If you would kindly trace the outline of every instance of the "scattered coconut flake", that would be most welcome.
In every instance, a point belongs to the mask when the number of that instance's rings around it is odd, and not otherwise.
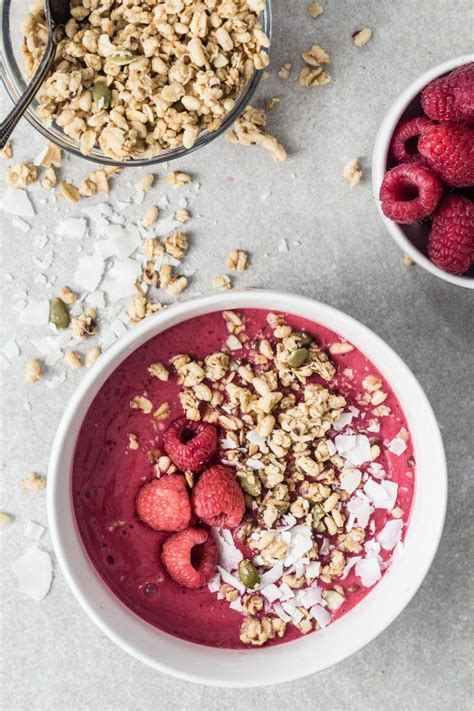
[[[77,267],[73,277],[74,282],[77,286],[90,292],[95,291],[102,277],[105,265],[104,260],[98,256],[91,256],[83,256],[79,258]]]
[[[332,424],[333,428],[337,431],[341,431],[347,426],[351,424],[354,415],[350,412],[343,412]]]
[[[354,515],[355,521],[360,527],[365,528],[373,511],[373,507],[369,499],[361,492],[356,492],[356,495],[351,498],[348,503],[347,506],[349,512]],[[348,527],[347,530],[351,530]]]
[[[225,438],[226,439],[221,440],[221,448],[224,450],[236,449],[238,448],[238,444],[233,440]]]
[[[219,565],[218,564],[217,568],[221,576],[222,580],[236,589],[243,594],[246,590],[245,586],[240,579],[235,576],[231,574],[224,568]]]
[[[340,578],[340,580],[342,580],[346,579],[349,573],[359,560],[361,560],[361,556],[352,556],[354,557],[347,558],[343,573]]]
[[[32,325],[36,326],[47,325],[49,321],[49,315],[50,305],[48,300],[42,300],[44,301],[31,302],[19,313],[19,323],[25,325]]]
[[[136,191],[134,198],[134,202],[136,205],[140,205],[143,203],[146,194],[145,191]]]
[[[321,565],[320,561],[312,561],[306,565],[305,570],[305,574],[306,578],[311,579],[317,578],[320,575]]]
[[[126,259],[140,246],[142,241],[139,229],[136,225],[130,224],[124,227],[116,224],[104,226],[100,231],[102,235],[107,237],[107,239],[95,242],[94,246],[97,253],[104,259],[114,256],[120,259]]]
[[[44,254],[42,259],[35,257],[32,259],[37,267],[42,270],[47,270],[51,265],[53,261],[54,255],[53,250],[49,249]]]
[[[321,591],[317,586],[313,586],[308,588],[304,589],[298,591],[296,595],[295,602],[296,605],[304,607],[306,610],[317,604],[321,604],[322,600]]]
[[[86,296],[85,302],[89,308],[93,307],[98,308],[105,308],[105,297],[103,291],[97,291]]]
[[[33,160],[33,165],[37,167],[41,165],[49,149],[49,147],[47,146],[41,150],[36,156]]]
[[[381,479],[385,477],[386,473],[383,467],[380,463],[374,462],[372,462],[367,469],[367,470],[370,474],[376,478]]]
[[[274,606],[273,604],[273,609],[276,614],[280,619],[286,623],[291,622],[292,618],[292,617],[285,612],[283,608],[281,603],[277,602],[275,602]]]
[[[21,230],[25,233],[28,233],[31,229],[31,225],[24,220],[19,217],[14,217],[12,220],[12,225],[17,228]]]
[[[279,526],[277,530],[281,532],[282,531],[286,531],[296,525],[296,518],[291,514],[285,514],[282,518],[281,520],[283,524],[283,526]]]
[[[242,344],[238,338],[234,335],[230,335],[227,339],[226,344],[230,350],[234,351],[239,350],[242,348]]]
[[[404,549],[403,542],[401,541],[396,544],[392,554],[391,561],[392,564],[400,558],[403,552],[403,547]]]
[[[155,267],[158,271],[162,265],[170,265],[176,267],[180,265],[180,260],[168,254],[160,254],[155,260]]]
[[[246,437],[247,440],[252,444],[258,445],[260,447],[264,447],[266,444],[266,439],[258,434],[257,430],[255,429],[247,432]]]
[[[345,491],[351,494],[357,489],[361,482],[362,474],[360,470],[355,468],[349,468],[343,470],[341,474],[340,481],[340,488]]]
[[[358,466],[370,460],[371,456],[370,443],[368,438],[364,435],[336,435],[335,442],[338,453],[343,456],[353,465]]]
[[[24,555],[15,560],[12,564],[13,571],[18,579],[20,591],[36,601],[42,600],[48,593],[51,586],[53,570],[50,556],[47,552],[35,547],[27,550]]]
[[[18,357],[21,352],[19,347],[14,338],[10,338],[5,344],[2,349],[2,352],[5,357],[12,360]]]
[[[136,261],[130,258],[124,260],[116,261],[110,271],[109,276],[104,282],[102,286],[109,299],[113,302],[125,297],[132,296],[135,294],[135,284],[141,273],[141,265]]]
[[[25,528],[24,534],[26,537],[38,540],[40,539],[46,529],[38,523],[32,521],[28,521]]]
[[[345,597],[339,593],[335,590],[327,590],[325,595],[325,599],[328,609],[334,612],[338,610],[345,601]]]
[[[271,603],[272,603],[281,598],[281,592],[279,588],[274,584],[270,584],[260,589],[261,594]]]
[[[0,200],[0,208],[11,214],[22,217],[33,217],[35,213],[33,206],[26,191],[12,187],[8,187]]]
[[[400,519],[394,519],[387,521],[384,527],[377,536],[377,540],[384,550],[391,550],[399,543],[403,526],[403,521]]]
[[[56,232],[57,235],[65,237],[70,237],[76,239],[81,239],[85,235],[87,227],[86,219],[82,218],[70,218],[62,221],[58,226]]]
[[[295,597],[295,593],[293,589],[289,587],[290,586],[285,583],[281,583],[279,587],[280,594],[280,598],[282,601],[286,601]]]
[[[395,455],[399,456],[406,451],[407,447],[406,443],[403,439],[399,437],[395,437],[389,444],[388,448],[390,452],[394,453]]]
[[[251,458],[250,458],[246,460],[246,466],[253,470],[259,470],[264,468],[264,465],[262,461],[257,459]]]
[[[260,588],[263,588],[270,584],[275,583],[282,577],[283,573],[283,562],[278,562],[277,564],[267,571],[260,576]]]
[[[311,529],[309,527],[299,526],[295,526],[291,531],[291,540],[288,552],[288,554],[284,560],[285,567],[295,564],[298,560],[304,556],[304,554],[310,550],[313,544]],[[299,529],[303,529],[308,528],[309,532],[309,536],[299,531]]]
[[[100,343],[103,351],[111,346],[117,339],[117,337],[111,328],[108,324],[104,324],[101,328],[100,335]]]
[[[391,510],[394,506],[397,498],[398,486],[394,481],[382,480],[379,484],[372,479],[368,479],[364,486],[364,492],[372,501],[375,507],[375,508]]]
[[[284,238],[282,238],[279,243],[278,246],[278,252],[282,253],[289,252],[289,249],[287,240]]]
[[[380,431],[380,423],[376,422],[372,422],[367,428],[367,431],[374,433],[379,433]]]
[[[221,579],[219,573],[215,573],[208,582],[208,590],[212,593],[218,592],[220,588],[221,584]]]
[[[174,213],[163,219],[159,219],[158,223],[153,226],[153,235],[156,237],[162,237],[166,236],[175,230],[182,228],[182,224],[174,219]],[[143,232],[144,236],[149,236],[145,230]]]
[[[238,612],[242,612],[243,608],[241,600],[237,598],[236,600],[230,602],[229,607],[233,610]]]
[[[313,606],[310,610],[310,614],[317,622],[321,628],[325,628],[329,624],[331,620],[331,615],[325,608],[318,604]]]
[[[54,389],[65,381],[66,377],[65,373],[61,373],[61,374],[52,377],[47,380],[46,379],[46,384],[50,389]]]
[[[381,577],[381,572],[379,563],[376,557],[357,560],[355,567],[355,573],[360,579],[363,586],[370,587],[376,583]]]
[[[228,572],[237,569],[238,563],[244,558],[241,552],[235,545],[231,535],[229,537],[224,534],[224,529],[215,528],[213,527],[211,531],[217,546],[219,564]]]

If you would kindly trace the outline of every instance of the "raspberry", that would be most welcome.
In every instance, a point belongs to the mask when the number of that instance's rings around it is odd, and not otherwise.
[[[391,219],[400,223],[412,223],[427,216],[433,212],[442,194],[442,185],[439,179],[429,168],[417,163],[404,163],[387,172],[384,177],[380,191],[380,198],[384,214]]]
[[[426,115],[435,120],[442,122],[454,121],[459,122],[474,123],[474,62],[452,71],[449,75],[433,80],[423,91],[421,97],[422,106]]]
[[[142,521],[155,530],[168,531],[179,531],[185,529],[189,525],[192,514],[189,497],[184,476],[175,474],[171,474],[145,484],[139,491],[136,500],[136,508],[138,516]]]
[[[425,128],[432,125],[430,121],[423,117],[417,117],[401,122],[396,128],[392,137],[389,150],[394,159],[400,163],[420,160],[420,155],[417,148],[418,143],[418,139]]]
[[[197,528],[189,528],[181,532],[171,535],[163,545],[162,554],[162,560],[169,574],[177,584],[190,588],[198,588],[204,586],[215,572],[218,556],[217,546],[214,539],[206,530]]]
[[[435,124],[426,129],[420,138],[418,145],[419,152],[426,160],[428,164],[439,176],[444,182],[453,187],[466,187],[474,184],[474,128],[465,125],[449,124]]]
[[[217,449],[217,430],[212,424],[197,423],[182,417],[174,421],[164,434],[164,450],[180,470],[196,472],[203,468],[213,457]]]
[[[431,260],[438,267],[453,274],[462,274],[469,269],[474,259],[474,203],[464,196],[453,194],[445,196],[434,214],[433,224],[428,242],[428,253]]]
[[[217,465],[208,469],[202,474],[193,490],[192,502],[194,511],[201,520],[209,525],[224,528],[235,528],[242,520],[245,510],[245,503],[243,493],[235,479],[233,471],[228,467],[221,465]]]

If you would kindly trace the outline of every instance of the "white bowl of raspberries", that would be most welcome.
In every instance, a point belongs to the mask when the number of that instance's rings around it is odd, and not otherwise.
[[[389,232],[400,247],[411,259],[428,271],[448,282],[469,288],[474,288],[474,54],[450,60],[431,69],[413,82],[397,98],[383,120],[376,139],[373,155],[372,170],[373,187],[380,213]]]

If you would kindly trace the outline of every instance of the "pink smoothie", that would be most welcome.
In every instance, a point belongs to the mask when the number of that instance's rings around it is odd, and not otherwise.
[[[94,566],[106,584],[127,607],[147,622],[175,636],[206,645],[236,648],[244,646],[238,638],[243,615],[229,608],[229,603],[204,588],[193,590],[176,585],[164,570],[160,556],[161,545],[169,534],[155,532],[137,519],[134,499],[140,486],[154,477],[154,470],[149,455],[150,450],[161,448],[163,431],[173,419],[183,414],[178,398],[180,387],[173,376],[165,383],[148,375],[147,366],[157,361],[167,364],[175,354],[190,353],[201,359],[215,351],[224,349],[229,334],[221,312],[195,318],[176,326],[153,338],[127,358],[108,379],[94,400],[84,420],[75,451],[72,488],[76,518],[83,544]],[[361,412],[351,425],[354,430],[366,433],[372,443],[381,443],[382,453],[378,460],[386,472],[386,479],[398,483],[397,505],[403,512],[403,522],[408,522],[414,493],[414,461],[410,438],[403,454],[397,456],[382,445],[392,440],[402,428],[409,428],[394,392],[383,378],[383,390],[389,395],[383,404],[390,408],[391,414],[380,418],[380,432],[367,432],[368,417],[364,418],[364,408],[359,401],[362,380],[369,374],[380,375],[374,365],[355,347],[351,352],[331,357],[338,370],[330,385],[331,389],[344,395],[349,405],[355,405]],[[304,319],[287,314],[287,321],[293,328],[308,331],[324,349],[341,339],[328,329]],[[264,337],[273,340],[273,334],[266,321],[267,312],[262,310],[240,310],[246,317],[246,332],[251,340]],[[128,405],[136,394],[145,394],[156,406],[165,401],[171,405],[169,420],[160,422]],[[345,582],[346,600],[333,617],[344,615],[371,590],[361,586],[352,569]],[[372,516],[372,534],[380,531],[391,516],[387,510],[376,509]],[[288,624],[285,636],[270,643],[281,643],[301,635],[296,627]],[[129,433],[137,434],[140,446],[137,450],[129,450]],[[233,358],[243,357],[243,350],[232,353]],[[390,556],[382,549],[381,557],[387,561]],[[349,590],[355,583],[360,587],[355,593]]]

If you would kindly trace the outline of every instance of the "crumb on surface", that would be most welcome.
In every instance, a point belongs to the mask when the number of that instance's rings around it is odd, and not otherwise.
[[[0,512],[0,526],[4,526],[9,524],[12,522],[13,518],[11,515],[5,512]]]
[[[353,36],[353,41],[356,47],[360,48],[364,46],[369,42],[372,37],[373,33],[371,29],[366,27],[353,33],[352,38]]]
[[[13,152],[12,145],[11,141],[8,141],[5,145],[0,151],[0,155],[3,159],[8,160],[12,159],[13,155]]]
[[[169,185],[182,186],[191,182],[192,180],[191,176],[187,173],[178,171],[174,171],[167,174],[165,178],[165,183]]]
[[[218,275],[213,278],[212,285],[214,289],[219,290],[227,290],[231,289],[231,278],[227,275]]]
[[[324,8],[320,3],[316,2],[312,2],[308,7],[308,11],[311,17],[314,18],[318,17],[319,15],[323,14],[324,10]]]
[[[44,489],[46,486],[46,477],[35,472],[32,472],[29,474],[20,481],[20,485],[23,490],[28,492],[40,490]]]
[[[157,222],[159,215],[159,208],[156,206],[150,206],[145,212],[142,219],[142,225],[146,228],[151,226]]]
[[[80,199],[81,195],[78,189],[73,185],[65,181],[60,181],[59,186],[59,195],[71,203],[77,203]]]
[[[76,352],[72,351],[66,351],[64,356],[64,360],[67,366],[71,369],[75,370],[80,369],[82,365],[81,360],[80,354]]]
[[[135,182],[134,186],[136,191],[142,192],[146,192],[151,189],[153,185],[155,176],[152,174],[145,174],[139,179]]]
[[[101,351],[99,347],[93,347],[86,353],[84,363],[86,368],[89,369],[101,355]]]
[[[26,364],[23,373],[24,379],[28,382],[36,382],[40,380],[43,372],[42,366],[39,360],[35,359],[29,359]]]
[[[361,167],[358,158],[354,158],[347,162],[343,170],[343,176],[349,183],[351,188],[356,187],[360,182],[363,176],[362,168]]]
[[[248,264],[248,257],[245,251],[233,249],[229,254],[227,258],[226,266],[228,270],[242,272],[247,268]]]
[[[407,267],[413,266],[414,265],[414,261],[412,259],[408,254],[404,253],[403,256],[403,264]]]
[[[293,65],[289,62],[285,62],[281,67],[279,71],[278,70],[278,75],[279,79],[285,80],[289,78],[292,66]]]

